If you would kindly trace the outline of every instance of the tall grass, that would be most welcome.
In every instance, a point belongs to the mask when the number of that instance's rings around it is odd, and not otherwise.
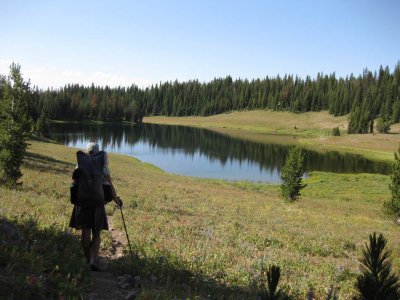
[[[341,299],[348,299],[355,293],[354,285],[359,269],[358,259],[369,232],[382,232],[387,237],[389,246],[393,250],[394,270],[398,269],[400,265],[398,228],[381,213],[383,202],[391,196],[388,188],[389,176],[366,174],[337,174],[314,172],[305,180],[306,186],[299,201],[290,204],[279,199],[279,185],[241,182],[233,183],[217,180],[198,179],[169,174],[130,157],[109,154],[110,166],[115,185],[124,202],[124,213],[135,254],[133,265],[128,254],[114,263],[114,271],[118,273],[129,272],[142,278],[140,295],[141,299],[161,298],[208,296],[215,298],[239,299],[256,297],[260,270],[264,263],[281,267],[281,287],[294,298],[304,298],[311,286],[317,298],[325,297],[331,284],[337,291]],[[22,216],[36,220],[38,228],[51,228],[62,235],[67,226],[71,209],[68,198],[69,179],[75,164],[75,150],[57,144],[32,142],[24,168],[23,186],[17,191],[1,190],[0,203],[3,217],[14,221]],[[122,221],[116,213],[113,220],[116,227],[123,231]],[[105,239],[103,247],[111,247]],[[111,205],[107,210],[111,214],[113,210]]]

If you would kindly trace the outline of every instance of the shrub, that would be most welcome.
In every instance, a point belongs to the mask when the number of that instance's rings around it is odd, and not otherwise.
[[[278,288],[278,286],[280,278],[280,268],[277,266],[273,265],[268,268],[265,275],[265,273],[263,269],[261,272],[262,279],[266,278],[266,283],[264,280],[261,283],[259,295],[259,299],[262,300],[275,300],[282,299],[283,297],[283,293]]]
[[[389,186],[392,196],[390,201],[385,202],[384,207],[385,212],[390,215],[392,215],[397,218],[400,216],[400,146],[396,153],[394,153],[395,161],[392,166],[391,183]]]
[[[302,178],[304,171],[304,163],[305,155],[302,150],[298,147],[292,147],[289,152],[286,158],[285,165],[281,172],[281,177],[282,181],[281,188],[281,196],[285,199],[290,201],[294,201],[300,196],[300,192],[306,185],[302,183]]]
[[[374,233],[369,235],[369,243],[363,251],[360,261],[362,274],[358,276],[355,284],[358,293],[353,299],[368,300],[384,299],[388,300],[393,299],[400,299],[400,289],[399,278],[394,274],[392,274],[392,263],[390,259],[390,252],[385,250],[387,242],[386,238],[381,234],[377,235]]]
[[[340,136],[341,135],[339,127],[334,127],[332,130],[332,136]]]
[[[385,121],[382,117],[380,117],[377,119],[377,123],[376,128],[378,132],[383,133],[388,133],[390,130],[390,123],[389,121]]]

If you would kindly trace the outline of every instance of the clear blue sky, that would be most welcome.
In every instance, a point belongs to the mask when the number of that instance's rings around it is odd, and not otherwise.
[[[151,1],[86,0],[74,1],[40,1],[2,0],[0,7],[0,74],[8,74],[8,65],[13,61],[20,64],[25,78],[42,88],[49,86],[58,87],[68,83],[123,85],[133,83],[143,86],[161,81],[198,79],[204,81],[229,75],[235,78],[259,78],[286,74],[309,75],[313,77],[319,72],[328,74],[334,71],[338,75],[360,74],[365,67],[376,71],[380,65],[392,67],[400,60],[400,0],[357,0],[257,1],[179,0]]]

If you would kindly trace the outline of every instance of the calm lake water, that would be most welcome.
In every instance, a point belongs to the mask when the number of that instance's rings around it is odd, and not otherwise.
[[[231,137],[208,130],[189,127],[146,124],[140,126],[122,125],[51,124],[50,134],[52,138],[68,146],[84,149],[86,145],[90,140],[94,139],[99,143],[100,147],[108,152],[117,153],[133,156],[142,161],[153,164],[167,172],[196,177],[215,178],[230,180],[242,180],[268,182],[275,183],[281,181],[279,175],[289,149],[287,145],[256,143]],[[374,173],[389,174],[389,164],[373,162],[357,155],[343,154],[336,152],[320,153],[306,150],[306,171],[312,171],[316,170],[339,173]]]

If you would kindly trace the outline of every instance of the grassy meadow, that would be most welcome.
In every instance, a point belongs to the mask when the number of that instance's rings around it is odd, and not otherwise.
[[[349,299],[354,292],[354,282],[359,269],[358,259],[370,232],[384,232],[393,251],[394,271],[400,271],[399,228],[382,214],[382,203],[389,198],[389,176],[368,174],[339,174],[312,172],[306,180],[307,186],[298,202],[292,203],[284,202],[279,196],[279,185],[244,182],[228,182],[217,180],[198,179],[166,173],[153,166],[126,156],[110,154],[110,166],[115,185],[124,202],[124,213],[132,245],[136,254],[133,264],[128,256],[113,263],[115,274],[129,273],[143,277],[142,289],[137,299],[171,299],[175,297],[205,297],[213,299],[256,299],[256,286],[262,265],[276,264],[282,268],[282,285],[293,299],[304,299],[310,287],[314,289],[318,299],[322,299],[331,284],[339,289],[340,299]],[[43,232],[51,231],[55,237],[48,239],[47,247],[52,250],[53,257],[50,261],[43,249],[25,254],[24,258],[30,267],[28,271],[17,268],[20,259],[9,254],[6,266],[0,265],[6,272],[0,276],[18,277],[18,281],[28,286],[31,273],[36,279],[32,287],[38,294],[45,284],[39,278],[53,278],[54,289],[75,297],[91,284],[84,280],[87,268],[82,259],[77,236],[69,234],[67,228],[72,207],[69,202],[69,187],[71,174],[75,164],[75,150],[58,144],[32,141],[23,168],[22,186],[14,191],[2,189],[0,195],[1,217],[24,226],[34,221],[35,231],[31,240],[38,239]],[[109,204],[106,211],[113,216],[114,226],[122,230],[122,221],[119,214],[114,213],[113,205]],[[104,232],[102,247],[111,248],[109,234]],[[62,263],[64,256],[70,256],[76,267]],[[56,247],[61,238],[63,247]]]
[[[252,110],[250,111],[237,111],[216,115],[204,117],[197,116],[187,117],[169,117],[159,116],[145,117],[144,122],[150,123],[192,126],[212,129],[219,132],[233,136],[258,142],[273,143],[277,136],[286,136],[290,137],[297,136],[296,140],[288,138],[288,143],[299,143],[304,147],[319,151],[334,150],[358,154],[374,160],[393,161],[393,153],[399,146],[400,124],[391,125],[391,134],[382,134],[378,133],[370,134],[347,134],[348,116],[335,117],[331,115],[326,111],[318,112],[310,112],[298,114],[289,112],[285,112],[266,110]],[[339,127],[342,136],[331,136],[332,128]]]
[[[33,142],[22,168],[23,176],[21,186],[14,190],[0,188],[0,243],[0,260],[0,287],[0,299],[79,299],[84,293],[84,289],[90,285],[89,270],[83,258],[79,239],[71,233],[68,227],[71,207],[68,200],[70,179],[70,174],[74,167],[72,157],[59,157],[60,152],[59,145]],[[7,230],[11,225],[14,230]]]

